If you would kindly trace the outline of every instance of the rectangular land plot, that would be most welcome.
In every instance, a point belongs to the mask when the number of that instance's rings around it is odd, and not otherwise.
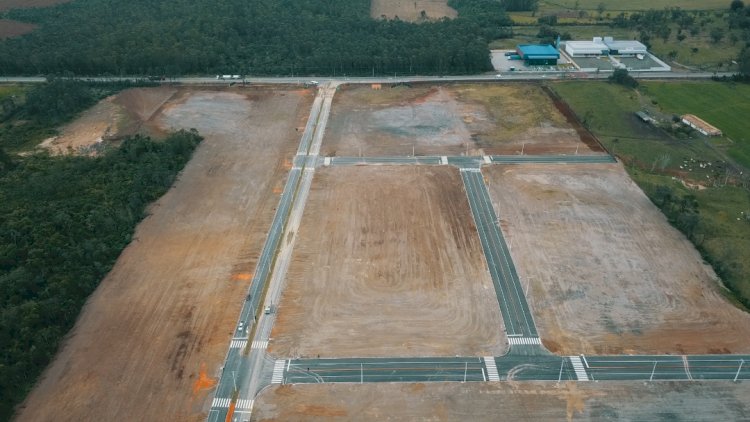
[[[582,353],[590,354],[651,353],[657,354],[736,353],[750,351],[750,315],[736,308],[723,297],[715,275],[689,241],[671,225],[618,164],[560,165],[494,166],[483,170],[490,185],[491,196],[523,284],[530,284],[528,299],[544,345],[553,352],[571,355]]]
[[[305,125],[313,95],[311,90],[222,90],[182,88],[146,124],[155,132],[176,128],[196,128],[205,139],[180,175],[175,185],[150,208],[151,215],[138,226],[133,239],[84,307],[73,329],[20,411],[18,421],[100,421],[122,419],[137,421],[177,420],[182,421],[204,421],[212,387],[216,384],[250,279],[278,201],[278,194],[288,171],[286,163],[294,156],[300,134],[294,128]],[[136,101],[132,92],[124,94],[132,103],[150,106],[150,101]]]
[[[451,167],[325,167],[317,170],[306,207],[268,351],[277,357],[337,357],[484,356],[503,354],[507,345],[499,307],[458,170]]]
[[[548,421],[712,421],[747,420],[750,415],[750,405],[747,400],[750,390],[750,384],[723,382],[664,382],[654,383],[632,382],[600,383],[592,382],[584,383],[566,382],[561,384],[532,382],[510,383],[434,383],[313,384],[281,385],[263,390],[256,400],[251,421],[381,421],[385,420],[412,421],[527,421],[531,422]]]
[[[382,85],[382,89],[373,89],[369,86],[346,86],[336,95],[321,152],[324,156],[360,156],[457,155],[543,154],[598,154],[602,151],[591,138],[583,142],[578,132],[581,128],[572,116],[566,117],[539,85],[507,83],[485,84],[445,85],[436,86],[418,84],[411,87]]]

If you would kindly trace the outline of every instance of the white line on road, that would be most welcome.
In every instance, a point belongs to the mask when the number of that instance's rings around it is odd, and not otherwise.
[[[541,343],[540,338],[536,337],[510,337],[509,339],[508,337],[509,343],[509,344],[514,345],[541,345]]]
[[[252,344],[251,348],[254,349],[266,349],[268,346],[268,341],[256,340],[257,341],[253,341]]]
[[[245,339],[234,339],[231,341],[230,348],[244,348],[247,344],[247,340]]]
[[[228,408],[230,405],[230,398],[214,398],[212,404],[211,408]]]
[[[284,368],[286,364],[286,360],[277,360],[274,365],[271,383],[274,384],[279,384],[283,382],[284,372]]]
[[[569,356],[569,360],[570,360],[572,365],[578,381],[590,381],[582,363],[580,356]]]
[[[490,381],[500,382],[500,378],[497,369],[494,357],[490,356],[484,358],[485,365],[487,369],[487,376]]]

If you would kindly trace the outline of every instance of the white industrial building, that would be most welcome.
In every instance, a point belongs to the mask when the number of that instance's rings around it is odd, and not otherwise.
[[[572,57],[587,57],[607,55],[630,56],[644,55],[647,54],[647,47],[643,44],[637,41],[632,40],[615,40],[611,37],[594,37],[592,41],[567,41],[565,44],[565,51]]]

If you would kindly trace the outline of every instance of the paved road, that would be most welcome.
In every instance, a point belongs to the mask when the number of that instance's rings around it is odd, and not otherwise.
[[[530,163],[553,164],[615,163],[616,159],[609,155],[493,155],[485,157],[481,156],[416,156],[354,157],[340,156],[323,158],[323,165],[338,166],[369,165],[436,165],[447,164],[467,168],[478,168],[483,164],[526,164]]]
[[[436,358],[293,359],[283,361],[283,383],[327,383],[340,382],[351,383],[374,382],[503,381],[611,381],[722,380],[733,381],[750,380],[750,355],[707,355],[685,356],[666,355],[620,356],[584,356],[562,357],[551,355],[519,356],[510,354],[502,357],[488,358],[468,357]],[[581,366],[577,373],[575,366],[578,362]],[[490,380],[493,371],[497,378]]]
[[[324,76],[284,77],[247,77],[243,80],[217,80],[214,76],[204,77],[196,76],[188,77],[170,78],[161,83],[202,84],[216,84],[223,85],[249,83],[254,84],[303,84],[315,81],[322,83],[333,82],[337,84],[342,83],[362,84],[379,83],[441,82],[517,81],[528,81],[553,79],[599,80],[608,78],[610,74],[605,72],[600,73],[590,72],[543,72],[505,72],[477,75],[439,76],[424,76],[368,77],[328,77]],[[692,73],[670,72],[636,72],[629,73],[637,79],[709,79],[714,76],[731,76],[731,73],[696,72]],[[0,83],[40,83],[46,81],[46,77],[0,76]],[[145,78],[141,76],[130,76],[128,77],[79,77],[78,79],[97,81],[117,81],[128,80],[132,81]]]
[[[515,352],[516,346],[540,346],[538,334],[517,273],[506,244],[500,231],[498,219],[495,213],[481,173],[478,168],[462,168],[461,173],[488,267],[496,292],[497,297],[502,313],[507,335],[511,346],[511,353]]]
[[[211,422],[225,420],[228,414],[249,415],[256,393],[268,384],[276,381],[273,376],[275,362],[266,353],[272,326],[275,320],[275,312],[267,314],[260,309],[267,306],[273,310],[278,302],[294,244],[295,235],[297,231],[312,180],[315,167],[307,167],[308,161],[315,164],[335,89],[335,87],[321,87],[316,97],[298,148],[297,155],[281,196],[280,201],[265,243],[248,293],[242,309],[235,335],[231,342],[222,374],[219,381],[208,417]],[[282,237],[291,241],[281,244]]]

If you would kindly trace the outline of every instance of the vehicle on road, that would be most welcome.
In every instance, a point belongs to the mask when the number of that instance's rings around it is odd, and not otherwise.
[[[238,329],[238,331],[243,332],[244,332],[245,328],[245,326],[244,322],[239,322]]]
[[[264,308],[264,314],[271,314],[272,312],[272,307],[269,305]]]

